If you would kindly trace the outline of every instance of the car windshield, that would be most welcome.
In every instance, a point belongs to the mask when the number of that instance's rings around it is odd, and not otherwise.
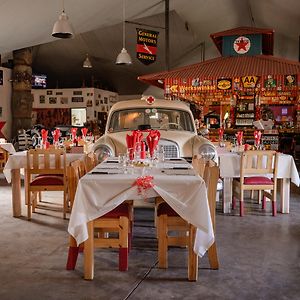
[[[181,131],[185,131],[194,132],[194,128],[193,121],[190,114],[186,111],[170,109],[160,108],[139,108],[137,109],[131,109],[116,111],[112,114],[108,128],[109,131],[112,132],[127,131],[141,129],[139,130],[149,129],[172,130]]]

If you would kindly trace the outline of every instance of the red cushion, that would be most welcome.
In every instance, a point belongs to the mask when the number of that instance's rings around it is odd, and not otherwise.
[[[121,216],[125,216],[129,217],[129,204],[127,203],[123,203],[121,204],[111,211],[102,216],[102,217],[113,218],[119,218]]]
[[[175,216],[180,216],[165,202],[162,203],[158,206],[157,213],[158,216],[162,215]]]
[[[31,186],[35,186],[58,185],[62,185],[64,184],[63,177],[59,175],[41,175],[37,177],[31,182]]]
[[[252,176],[254,177],[250,177],[244,178],[244,184],[251,185],[271,185],[273,184],[273,180],[267,177],[261,176]]]

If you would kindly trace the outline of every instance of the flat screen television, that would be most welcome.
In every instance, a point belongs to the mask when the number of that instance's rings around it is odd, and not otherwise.
[[[32,88],[46,88],[47,86],[47,75],[41,74],[33,74],[32,77]]]

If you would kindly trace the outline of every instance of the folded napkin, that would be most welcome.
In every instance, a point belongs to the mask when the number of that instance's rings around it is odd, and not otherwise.
[[[224,132],[224,128],[219,128],[218,131],[219,137],[219,141],[222,141],[223,139]]]
[[[82,128],[81,131],[83,137],[85,138],[87,136],[88,128]]]
[[[240,147],[243,143],[243,131],[239,131],[236,133],[237,141],[237,142]]]
[[[72,141],[74,145],[75,144],[76,144],[77,141],[76,136],[77,132],[77,128],[71,128]]]
[[[262,134],[261,131],[255,130],[254,132],[255,146],[256,146],[260,145],[261,137]]]
[[[56,128],[58,129],[56,129],[53,131],[52,132],[53,139],[53,143],[57,143],[61,134],[60,129]]]
[[[46,144],[48,137],[48,130],[42,129],[41,131],[42,141],[42,146],[43,144],[45,149],[46,148]]]
[[[150,131],[146,139],[147,141],[148,146],[151,158],[152,156],[153,158],[154,151],[156,148],[158,144],[160,137],[160,132],[157,130],[150,130]]]

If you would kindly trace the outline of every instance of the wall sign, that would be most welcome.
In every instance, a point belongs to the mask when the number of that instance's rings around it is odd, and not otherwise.
[[[258,76],[244,76],[243,78],[242,76],[243,87],[246,88],[255,88],[258,81]]]
[[[232,85],[232,83],[231,79],[218,79],[217,82],[217,88],[221,90],[226,90],[231,89]]]
[[[157,45],[158,36],[159,32],[143,29],[137,28],[137,43],[136,47],[137,57],[143,64],[148,65],[155,62],[156,59]]]
[[[285,86],[295,86],[296,84],[296,75],[286,75],[285,78]]]
[[[236,38],[233,44],[233,47],[236,53],[240,54],[244,54],[248,52],[250,50],[251,44],[250,39],[244,36],[239,36],[241,37]]]

